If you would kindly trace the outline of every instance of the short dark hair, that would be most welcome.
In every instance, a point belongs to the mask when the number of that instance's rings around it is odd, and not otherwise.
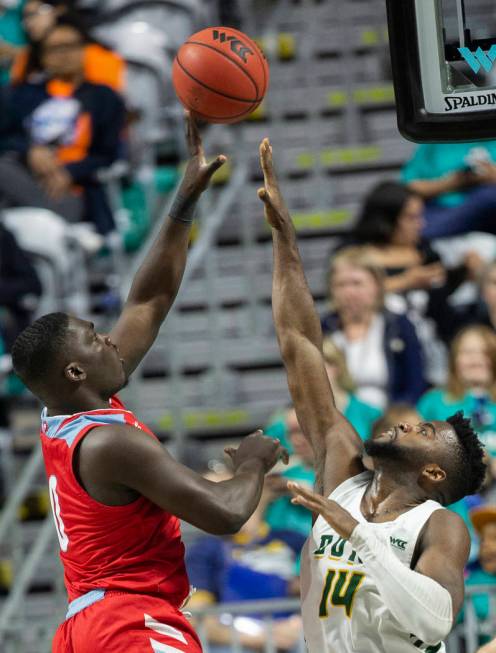
[[[485,452],[476,432],[472,427],[471,420],[465,417],[461,410],[445,420],[452,426],[457,436],[459,446],[454,449],[454,472],[448,480],[450,487],[450,504],[458,501],[464,497],[478,492],[485,478],[487,466],[483,460]]]
[[[372,188],[366,196],[352,235],[357,243],[382,245],[390,242],[392,232],[396,225],[398,218],[408,199],[418,196],[417,193],[401,182],[392,180],[381,182]]]
[[[56,358],[66,341],[69,322],[69,316],[61,312],[54,312],[41,317],[21,332],[17,337],[13,345],[11,353],[14,370],[24,383],[28,386],[39,381],[43,376],[48,374]]]

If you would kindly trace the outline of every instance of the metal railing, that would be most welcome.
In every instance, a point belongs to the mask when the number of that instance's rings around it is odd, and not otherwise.
[[[255,649],[242,647],[243,634],[249,631],[258,633],[263,632],[263,641],[256,650],[260,653],[277,653],[274,631],[279,618],[290,615],[298,617],[300,613],[300,599],[294,598],[217,604],[191,610],[192,620],[201,640],[204,653],[246,653]],[[466,588],[465,621],[454,628],[446,642],[447,653],[476,653],[482,642],[496,635],[496,613],[493,608],[496,602],[496,587],[481,585]],[[49,653],[51,649],[51,641],[59,622],[56,610],[49,618],[44,620],[31,619],[27,630],[26,624],[12,612],[8,621],[1,624],[0,635],[0,650],[5,653]],[[478,622],[473,605],[473,597],[481,594],[488,594],[491,606],[488,619]],[[222,638],[222,643],[211,642],[207,633],[209,619],[219,620],[228,636]],[[294,643],[287,653],[306,653],[303,628],[301,625]],[[30,648],[30,642],[36,642],[35,648]]]

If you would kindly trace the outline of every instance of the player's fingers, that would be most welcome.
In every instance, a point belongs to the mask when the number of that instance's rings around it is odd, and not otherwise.
[[[258,196],[267,207],[274,208],[273,202],[271,197],[270,195],[265,188],[261,188],[257,191],[258,195]]]
[[[193,157],[193,137],[192,133],[193,129],[191,113],[187,110],[185,110],[184,113],[185,129],[186,139],[188,150],[189,155]]]
[[[186,111],[187,139],[189,152],[190,156],[202,155],[203,151],[201,138],[200,136],[197,122],[194,116],[190,111]]]
[[[292,505],[300,505],[315,513],[320,513],[322,506],[316,502],[307,499],[301,496],[294,496],[291,500]]]
[[[320,503],[322,503],[323,497],[315,493],[311,490],[305,487],[304,487],[293,481],[288,481],[288,489],[296,496],[301,496],[308,500]]]
[[[219,155],[218,157],[211,162],[208,166],[207,173],[209,179],[227,160],[227,157],[223,155]]]
[[[261,158],[261,164],[264,174],[267,179],[273,180],[275,179],[275,175],[273,167],[272,150],[269,139],[268,138],[264,138],[261,144],[260,150]]]
[[[278,457],[282,460],[283,463],[287,465],[289,462],[289,453],[285,447],[280,446],[279,449],[278,453]]]
[[[233,447],[225,447],[224,452],[232,459],[233,459],[236,452],[236,449]]]

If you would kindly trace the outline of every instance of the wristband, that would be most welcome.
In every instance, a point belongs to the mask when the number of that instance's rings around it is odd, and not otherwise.
[[[192,223],[198,198],[193,196],[185,196],[179,191],[176,195],[170,210],[169,212],[169,216],[172,220],[183,223],[188,224]]]

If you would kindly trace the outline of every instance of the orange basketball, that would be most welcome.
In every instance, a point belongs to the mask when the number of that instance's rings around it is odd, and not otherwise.
[[[254,41],[238,30],[225,27],[206,28],[194,34],[181,46],[174,61],[172,75],[173,83],[179,99],[184,106],[202,119],[214,123],[233,123],[241,121],[259,105],[266,93],[269,81],[269,68],[264,55]]]

